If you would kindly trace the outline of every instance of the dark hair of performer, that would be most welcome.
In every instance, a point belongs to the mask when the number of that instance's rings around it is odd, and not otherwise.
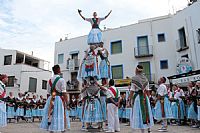
[[[114,81],[115,80],[111,79],[109,81],[109,86],[114,86]]]
[[[52,69],[54,73],[55,74],[59,74],[60,72],[60,66],[58,65],[54,65],[54,67],[52,67]]]
[[[143,71],[143,66],[139,65],[138,64],[135,70],[135,73],[138,74],[142,73]]]

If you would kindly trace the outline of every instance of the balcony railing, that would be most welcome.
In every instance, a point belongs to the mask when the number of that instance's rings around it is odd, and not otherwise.
[[[73,71],[74,70],[79,70],[80,60],[81,59],[69,59],[71,60],[67,60],[67,70]]]
[[[67,91],[79,90],[79,82],[75,80],[70,81],[72,82],[68,82],[66,87]]]
[[[189,48],[188,44],[189,44],[188,38],[187,37],[185,38],[180,38],[176,40],[176,48],[177,52],[183,51]]]
[[[153,46],[151,45],[146,46],[136,47],[135,46],[134,51],[135,58],[150,57],[154,56],[153,55]]]

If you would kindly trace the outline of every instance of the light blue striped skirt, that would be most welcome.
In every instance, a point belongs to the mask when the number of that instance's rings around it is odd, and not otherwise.
[[[69,110],[66,110],[66,116],[67,124],[67,128],[70,129],[71,125],[70,123]]]
[[[168,98],[166,96],[164,99],[164,107],[165,115],[164,119],[162,116],[161,105],[160,100],[157,101],[155,107],[155,116],[154,117],[156,120],[167,119],[173,118],[172,114],[171,105],[171,104]]]
[[[190,119],[197,120],[197,114],[194,109],[194,103],[193,103],[189,106],[188,113],[188,117],[186,118]]]
[[[30,117],[28,118],[32,117],[32,113],[31,109],[26,109],[26,115],[23,117]]]
[[[111,74],[110,67],[108,65],[106,60],[104,59],[105,60],[101,60],[99,67],[100,73],[100,78],[106,78],[106,79],[110,78]]]
[[[85,68],[86,67],[85,60],[81,67],[80,74],[79,73],[79,78],[85,79],[91,76],[96,78],[99,79],[100,79],[99,71],[97,61],[95,57],[94,60],[94,69],[90,71],[87,72]]]
[[[147,124],[145,124],[143,123],[142,114],[140,100],[139,94],[135,99],[131,114],[130,115],[130,122],[131,128],[136,129],[144,129],[151,128],[154,124],[153,117],[150,104],[149,100],[147,97],[148,101],[147,99],[148,106],[148,110],[149,118],[150,122]]]
[[[32,115],[33,117],[37,117],[38,115],[38,109],[32,109]]]
[[[17,108],[15,115],[18,116],[24,116],[24,108]]]
[[[82,117],[82,106],[78,106],[77,109],[77,119],[78,117],[81,121]]]
[[[42,115],[43,117],[43,113],[44,109],[38,109],[37,115],[41,117]]]
[[[95,44],[99,44],[104,41],[102,39],[102,34],[100,29],[98,28],[94,28],[92,29],[91,30],[89,33],[88,37],[87,42],[89,45]]]
[[[7,109],[7,118],[14,118],[15,116],[15,112],[14,107],[12,107],[8,106]]]
[[[7,117],[6,108],[6,104],[5,103],[0,101],[0,127],[5,127],[7,124]]]
[[[72,117],[76,117],[77,116],[77,112],[76,108],[74,108],[72,109],[71,107],[70,112],[70,116]]]
[[[44,108],[44,112],[41,123],[40,124],[40,128],[43,129],[51,131],[63,131],[65,130],[64,121],[65,117],[64,119],[64,112],[65,114],[63,104],[61,99],[60,96],[56,96],[54,102],[53,114],[52,115],[51,123],[52,124],[48,125],[48,111],[50,103],[51,97],[52,96],[50,96],[47,101]]]
[[[200,106],[198,106],[198,121],[200,121]]]
[[[96,97],[93,102],[89,102],[89,100],[86,100],[85,106],[84,109],[84,113],[83,120],[81,121],[86,122],[103,122],[103,118],[101,106],[99,101]]]
[[[107,120],[106,109],[106,96],[101,96],[100,98],[102,111],[103,115],[103,120],[106,121]]]

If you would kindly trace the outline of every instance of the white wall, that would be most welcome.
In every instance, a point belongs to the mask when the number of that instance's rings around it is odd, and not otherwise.
[[[198,13],[200,12],[200,3],[199,1],[188,7],[183,10],[178,12],[174,15],[169,15],[148,19],[142,20],[135,24],[130,25],[104,31],[103,34],[104,47],[108,49],[109,53],[111,52],[110,47],[110,42],[122,40],[122,53],[120,54],[109,55],[109,59],[112,65],[118,65],[123,64],[124,77],[129,76],[130,77],[134,75],[134,70],[138,62],[150,61],[151,65],[151,73],[155,75],[155,81],[157,81],[159,77],[164,76],[170,76],[176,74],[176,69],[177,61],[182,55],[189,54],[189,58],[191,58],[196,70],[197,69],[200,69],[200,51],[200,44],[197,44],[197,40],[196,31],[200,26],[200,21]],[[54,63],[57,64],[58,54],[63,53],[65,54],[64,57],[65,60],[63,64],[60,64],[62,70],[64,70],[64,79],[66,76],[66,80],[70,79],[70,71],[66,71],[66,62],[69,57],[69,51],[79,51],[79,59],[83,59],[84,50],[88,48],[87,41],[87,36],[82,36],[80,37],[74,38],[67,40],[62,41],[55,44],[55,50]],[[134,55],[134,49],[137,45],[137,36],[148,36],[149,45],[153,45],[153,57],[135,58]],[[189,49],[181,52],[177,52],[176,45],[176,41],[179,37],[178,34],[178,30],[184,26],[187,35],[190,43]],[[168,60],[168,69],[160,69],[160,60]],[[164,33],[166,42],[158,42],[157,34]],[[196,52],[197,57],[195,57],[195,48]]]
[[[48,81],[48,80],[51,76],[52,75],[50,71],[35,67],[24,64],[15,64],[16,56],[16,50],[10,50],[0,49],[0,73],[2,74],[6,74],[9,76],[15,76],[16,80],[14,87],[6,87],[7,92],[7,96],[11,90],[13,92],[16,97],[17,95],[17,93],[20,92],[25,93],[23,92],[28,91],[29,87],[29,77],[37,78],[37,83],[36,94],[38,95],[42,95],[45,97],[46,97],[47,91],[42,89],[42,80],[44,80]],[[4,56],[6,55],[12,55],[12,61],[11,65],[4,65]],[[43,62],[42,60],[41,62]]]

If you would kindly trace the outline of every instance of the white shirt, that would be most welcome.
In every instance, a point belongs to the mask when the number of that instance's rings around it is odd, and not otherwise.
[[[109,88],[107,91],[107,98],[115,98],[115,97],[111,90]],[[110,86],[116,91],[117,93],[117,88],[113,86]],[[120,96],[120,91],[118,89],[118,99]]]
[[[93,18],[86,18],[84,19],[92,24],[91,25],[95,24],[94,23],[92,19]],[[98,18],[97,24],[99,25],[101,21],[105,19],[105,17],[103,18]]]
[[[60,92],[66,92],[66,84],[64,79],[62,78],[60,78],[57,82],[55,86],[55,88],[58,92],[62,93]],[[54,81],[59,75],[54,75],[51,79],[52,85]],[[49,82],[48,83],[48,87],[47,91],[50,95],[51,91],[51,88]]]
[[[161,95],[159,96],[164,96],[168,94],[166,85],[164,84],[160,84],[157,90],[157,94]]]

